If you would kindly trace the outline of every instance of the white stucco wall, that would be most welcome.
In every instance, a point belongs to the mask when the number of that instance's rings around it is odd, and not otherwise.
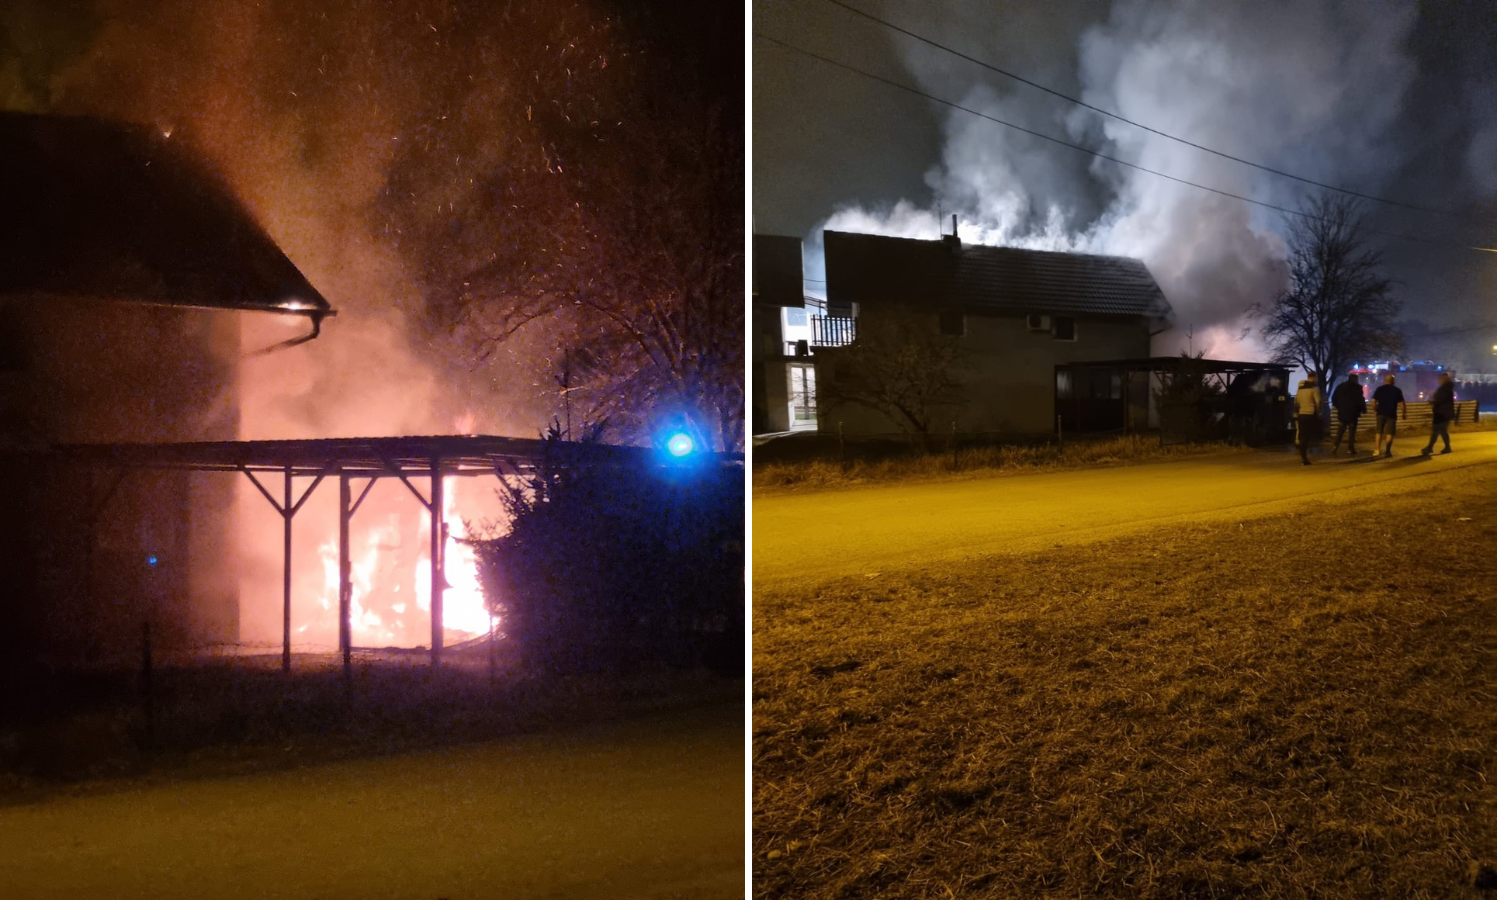
[[[959,433],[1043,434],[1054,430],[1055,366],[1064,363],[1148,357],[1150,340],[1147,324],[1143,319],[1123,320],[1076,318],[1075,341],[1056,340],[1050,332],[1030,332],[1025,315],[1007,316],[965,315],[965,332],[960,341],[965,358],[954,374],[964,387],[965,402],[938,415],[935,431],[946,434],[955,424]],[[849,404],[830,410],[820,407],[822,431],[833,433],[841,422],[845,434],[888,434],[900,431],[895,424],[878,412]],[[936,332],[938,321],[935,313],[930,319],[930,327]],[[866,308],[865,315],[878,315],[878,311]]]

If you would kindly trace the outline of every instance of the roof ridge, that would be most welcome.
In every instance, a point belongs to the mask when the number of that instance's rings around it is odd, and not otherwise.
[[[1062,257],[1119,260],[1144,264],[1144,260],[1137,257],[1114,254],[1088,253],[1068,250],[1047,250],[1009,245],[999,245],[980,243],[961,243],[960,247],[964,252],[973,251],[1009,251],[1021,253]],[[824,229],[824,235],[836,235],[869,239],[878,239],[907,242],[926,245],[940,244],[942,239],[931,239]]]

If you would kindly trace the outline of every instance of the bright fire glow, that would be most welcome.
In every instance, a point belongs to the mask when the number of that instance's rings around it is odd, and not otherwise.
[[[355,647],[412,647],[429,645],[431,638],[430,516],[425,508],[397,479],[381,479],[359,507],[350,524],[352,640]],[[305,649],[333,649],[338,643],[339,591],[337,481],[326,478],[294,520],[293,581],[293,644]],[[443,621],[447,645],[489,632],[491,615],[485,605],[474,548],[460,541],[466,537],[465,521],[492,521],[500,514],[494,488],[486,478],[444,478],[444,521],[449,527],[444,553],[444,574],[449,586],[444,592]],[[268,612],[280,610],[280,578],[255,580],[255,597],[243,597]],[[275,514],[258,494],[247,498],[245,509],[257,518]],[[264,527],[250,522],[248,535],[279,540],[280,529],[267,521]],[[430,479],[419,478],[412,480],[426,495]],[[262,629],[260,640],[270,643],[274,636]],[[353,483],[353,496],[357,498],[363,482]],[[296,492],[299,496],[307,484],[299,482]],[[273,639],[279,642],[279,626]]]

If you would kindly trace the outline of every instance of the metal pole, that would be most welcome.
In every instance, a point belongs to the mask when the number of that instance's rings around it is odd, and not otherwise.
[[[283,590],[283,650],[282,667],[284,672],[289,672],[291,667],[291,652],[290,643],[291,621],[292,565],[292,533],[293,505],[292,494],[293,484],[291,466],[285,468],[284,489],[284,502],[282,510],[284,521],[284,567]]]
[[[350,551],[350,521],[352,517],[350,482],[349,476],[341,470],[340,474],[339,573],[339,642],[346,685],[351,677],[351,648],[352,640],[351,617],[352,589],[352,567]]]
[[[440,457],[433,457],[431,461],[430,517],[431,523],[431,665],[435,668],[439,666],[443,645],[443,591],[446,585],[443,563],[443,486]]]

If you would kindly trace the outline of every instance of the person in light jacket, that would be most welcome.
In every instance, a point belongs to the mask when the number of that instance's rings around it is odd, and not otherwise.
[[[1310,465],[1308,454],[1308,446],[1317,436],[1323,399],[1317,384],[1316,376],[1311,376],[1300,383],[1294,402],[1294,406],[1297,419],[1297,443],[1303,466]]]

